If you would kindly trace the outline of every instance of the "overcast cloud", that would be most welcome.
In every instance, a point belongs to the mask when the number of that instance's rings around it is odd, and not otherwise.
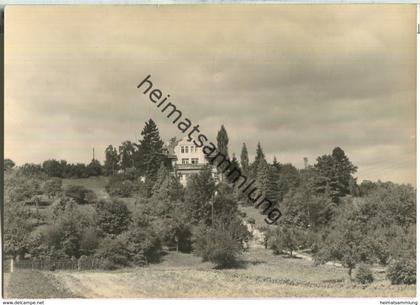
[[[135,86],[150,73],[155,86],[171,96],[170,100],[206,134],[214,138],[221,124],[225,124],[230,140],[229,152],[239,154],[242,142],[246,143],[252,156],[259,140],[270,162],[275,155],[279,162],[303,166],[303,156],[313,163],[319,155],[331,152],[334,147],[341,146],[357,167],[359,180],[368,179],[415,183],[415,140],[416,9],[414,5],[324,5],[270,6],[266,5],[196,6],[152,6],[122,7],[8,6],[6,12],[5,67],[6,71],[5,126],[5,155],[19,164],[42,161],[50,158],[65,159],[71,162],[90,162],[93,146],[100,160],[104,159],[104,150],[109,143],[117,146],[124,140],[137,140],[147,118],[156,120],[164,140],[181,134]]]

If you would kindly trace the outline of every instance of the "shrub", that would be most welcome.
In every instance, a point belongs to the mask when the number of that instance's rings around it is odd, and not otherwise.
[[[157,262],[160,260],[161,252],[161,243],[160,239],[156,233],[149,227],[138,227],[132,226],[128,231],[121,235],[121,238],[126,241],[127,247],[130,252],[132,256],[133,262],[137,265],[141,266],[149,262]]]
[[[279,254],[284,252],[288,252],[290,257],[294,256],[293,255],[293,251],[297,250],[304,242],[304,238],[303,233],[299,228],[295,227],[289,227],[284,226],[276,228],[273,232],[270,233],[270,247],[273,251],[274,254]]]
[[[233,266],[237,263],[237,259],[239,255],[243,250],[241,242],[234,238],[233,237],[228,230],[224,230],[220,227],[213,228],[201,227],[197,233],[194,244],[194,250],[196,254],[202,257],[203,261],[210,261],[214,263],[219,267],[226,267]]]
[[[254,218],[253,217],[249,217],[247,220],[248,223],[251,224],[255,224],[256,223]]]
[[[392,284],[416,284],[416,264],[415,260],[409,259],[401,259],[397,261],[392,263],[388,268],[387,276],[390,280]]]
[[[112,239],[110,238],[105,238],[101,243],[99,247],[96,252],[95,256],[101,260],[101,266],[103,269],[110,270],[116,269],[123,266],[128,266],[130,261],[130,252],[127,248],[126,242],[121,238]]]
[[[89,227],[83,230],[80,242],[80,252],[84,254],[89,255],[93,254],[98,245],[98,237],[96,231],[96,229],[92,227]]]
[[[42,190],[49,198],[54,197],[60,193],[61,192],[62,184],[62,180],[58,178],[53,178],[53,179],[46,180],[42,186]]]
[[[128,227],[131,221],[131,214],[125,203],[119,200],[106,201],[100,200],[95,206],[97,217],[97,224],[100,229],[105,233],[110,234],[117,235],[127,230]]]
[[[91,191],[80,185],[70,185],[66,187],[65,191],[65,195],[73,199],[79,204],[84,204],[88,203],[88,195]]]
[[[112,176],[109,180],[108,184],[106,185],[106,189],[108,193],[112,196],[114,196],[129,197],[135,190],[135,186],[132,181],[124,179],[122,175],[115,175],[117,176]]]
[[[77,205],[76,201],[74,199],[67,197],[62,197],[55,200],[51,207],[51,211],[54,218],[56,218],[63,214],[67,207]]]
[[[358,283],[364,284],[368,284],[373,282],[374,280],[372,272],[366,265],[360,265],[356,272],[355,278]]]
[[[187,224],[186,220],[180,217],[173,217],[171,218],[167,218],[156,224],[158,234],[162,240],[165,245],[171,248],[176,248],[177,251],[186,252],[191,252],[192,248],[192,244],[191,237],[192,235],[190,226]]]

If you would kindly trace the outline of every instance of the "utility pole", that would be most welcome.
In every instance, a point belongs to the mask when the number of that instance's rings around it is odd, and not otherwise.
[[[91,160],[95,160],[95,149],[93,147],[93,159]]]
[[[217,195],[217,191],[218,190],[214,191],[212,198],[211,205],[212,222],[212,228],[214,228],[214,206],[215,198]]]

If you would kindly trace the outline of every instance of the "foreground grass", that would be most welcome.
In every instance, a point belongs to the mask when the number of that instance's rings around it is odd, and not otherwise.
[[[144,268],[127,269],[110,272],[101,271],[93,272],[68,272],[60,271],[49,274],[74,294],[89,298],[99,297],[106,298],[177,297],[345,297],[402,297],[415,296],[415,286],[399,286],[391,285],[384,277],[383,272],[375,273],[376,282],[368,286],[357,285],[349,281],[344,268],[333,266],[313,266],[309,261],[273,256],[262,249],[251,252],[245,255],[242,263],[242,267],[234,269],[218,270],[210,263],[203,263],[200,259],[189,254],[169,253],[161,263]]]
[[[77,296],[62,286],[60,282],[56,280],[56,278],[50,274],[40,271],[20,270],[13,273],[5,273],[5,286],[4,290],[5,294],[5,298],[38,298],[42,299],[49,298],[66,298],[77,297]]]

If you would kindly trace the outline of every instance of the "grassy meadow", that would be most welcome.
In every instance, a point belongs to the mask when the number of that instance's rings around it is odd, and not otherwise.
[[[160,263],[141,268],[129,268],[112,271],[44,271],[19,271],[12,274],[6,274],[7,282],[5,291],[8,298],[27,297],[49,298],[66,297],[99,298],[143,298],[172,297],[340,297],[413,297],[416,293],[414,285],[392,285],[385,278],[384,269],[374,269],[375,282],[368,286],[357,284],[348,280],[347,271],[341,267],[327,265],[315,266],[309,260],[274,255],[262,249],[251,249],[243,255],[241,266],[234,269],[217,270],[211,263],[203,263],[200,258],[193,255],[174,252],[169,252],[165,255]]]

